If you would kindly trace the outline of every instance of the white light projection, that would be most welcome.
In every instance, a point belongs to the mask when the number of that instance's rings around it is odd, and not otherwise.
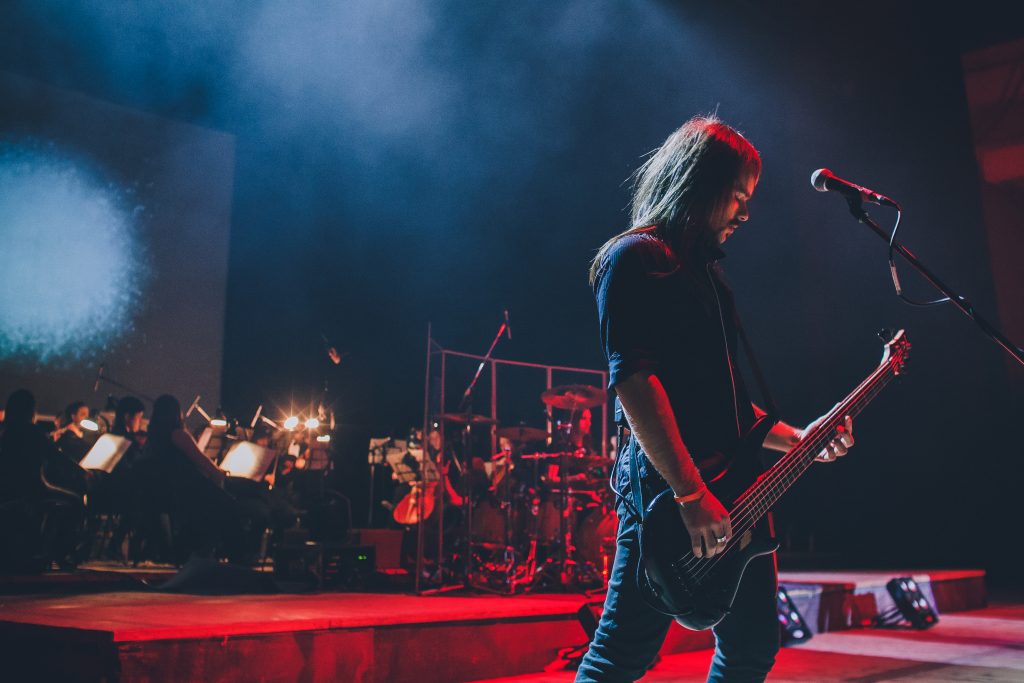
[[[66,366],[96,357],[131,330],[145,276],[145,254],[137,236],[136,218],[141,210],[125,209],[129,193],[88,166],[56,151],[52,144],[30,142],[18,144],[0,141],[0,359],[24,360],[45,365]]]

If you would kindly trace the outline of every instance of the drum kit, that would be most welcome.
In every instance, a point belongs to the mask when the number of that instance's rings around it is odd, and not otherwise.
[[[456,553],[465,553],[465,580],[475,588],[509,594],[524,590],[571,588],[597,588],[604,585],[614,551],[617,522],[607,481],[612,460],[593,454],[589,448],[589,410],[606,402],[606,392],[598,387],[570,384],[550,389],[541,395],[541,401],[551,408],[569,412],[569,417],[551,432],[522,424],[495,428],[502,450],[486,462],[464,456],[462,466],[462,482],[487,482],[486,490],[472,490],[472,484],[462,486],[463,543],[455,543]],[[439,420],[463,430],[464,435],[477,427],[491,429],[497,422],[490,417],[461,413],[439,415]]]

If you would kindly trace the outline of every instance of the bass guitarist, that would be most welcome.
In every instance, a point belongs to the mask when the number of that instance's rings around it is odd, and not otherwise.
[[[672,618],[649,607],[638,592],[636,576],[639,559],[637,502],[671,487],[696,557],[711,558],[724,549],[733,532],[725,507],[705,485],[730,467],[733,456],[727,455],[764,412],[752,403],[736,365],[738,328],[732,294],[721,277],[721,245],[749,219],[748,205],[762,171],[759,153],[740,133],[713,117],[697,117],[675,130],[635,173],[630,228],[607,241],[597,253],[589,274],[597,302],[601,337],[622,416],[639,448],[624,443],[610,481],[618,499],[619,525],[616,554],[600,625],[577,673],[576,681],[633,681],[643,675],[657,655]],[[777,573],[773,554],[752,559],[741,580],[730,613],[714,627],[716,645],[708,681],[761,681],[769,674],[779,647],[779,628],[776,616]],[[763,447],[784,452],[797,444],[822,418],[802,430],[778,421],[764,439]],[[850,419],[817,458],[825,462],[842,456],[853,443]]]

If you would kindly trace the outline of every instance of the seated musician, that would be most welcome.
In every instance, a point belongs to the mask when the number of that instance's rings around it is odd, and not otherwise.
[[[43,570],[52,558],[63,566],[69,562],[77,542],[76,530],[80,521],[84,502],[81,491],[61,487],[57,481],[74,481],[82,475],[77,464],[71,463],[60,453],[53,441],[35,427],[36,405],[34,394],[21,388],[10,395],[5,405],[3,431],[0,437],[0,507],[2,518],[0,525],[0,541],[4,549],[1,569],[26,570]],[[45,535],[51,540],[44,546],[43,520],[47,520]]]
[[[491,491],[494,491],[503,481],[507,481],[506,477],[512,465],[513,445],[510,438],[503,436],[499,436],[498,443],[500,450],[491,457],[490,461],[491,467],[485,469],[489,478]]]
[[[120,515],[119,522],[113,531],[106,552],[110,559],[121,559],[120,550],[125,537],[130,532],[134,532],[133,541],[137,550],[142,540],[143,530],[139,510],[141,505],[137,473],[134,466],[141,455],[145,442],[146,433],[141,430],[146,408],[141,400],[133,396],[126,396],[117,401],[114,420],[109,433],[128,440],[130,445],[110,474],[101,471],[93,472],[89,496],[91,512],[102,512]]]
[[[90,449],[90,444],[86,442],[84,432],[81,426],[81,422],[89,417],[90,412],[88,407],[83,401],[74,401],[65,408],[60,417],[60,426],[54,433],[57,446],[68,459],[77,465]]]
[[[227,473],[220,469],[201,452],[192,436],[185,430],[180,404],[172,395],[161,395],[154,403],[145,446],[137,464],[140,490],[148,515],[170,513],[180,527],[181,550],[195,555],[211,556],[219,544],[233,560],[241,555],[241,524],[232,497],[223,490]]]
[[[592,427],[592,414],[590,408],[583,408],[572,422],[572,428],[569,435],[569,440],[573,450],[581,451],[585,454],[592,454],[594,450],[591,431]]]
[[[91,448],[91,444],[86,438],[81,422],[89,417],[90,412],[88,406],[83,401],[74,401],[65,408],[60,417],[60,426],[55,432],[57,448],[68,462],[69,467],[62,467],[54,471],[55,482],[61,486],[83,494],[89,491],[92,484],[90,474],[78,465]],[[56,467],[52,462],[50,467]]]

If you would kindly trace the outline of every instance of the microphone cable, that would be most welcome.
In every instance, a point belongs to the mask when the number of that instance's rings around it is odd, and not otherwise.
[[[915,301],[906,296],[903,292],[896,265],[894,255],[896,237],[899,227],[902,214],[902,210],[897,205],[896,212],[896,220],[889,239],[888,259],[891,275],[897,296],[907,304],[920,307],[925,307],[947,303],[951,301],[950,297],[945,297],[929,301]]]

